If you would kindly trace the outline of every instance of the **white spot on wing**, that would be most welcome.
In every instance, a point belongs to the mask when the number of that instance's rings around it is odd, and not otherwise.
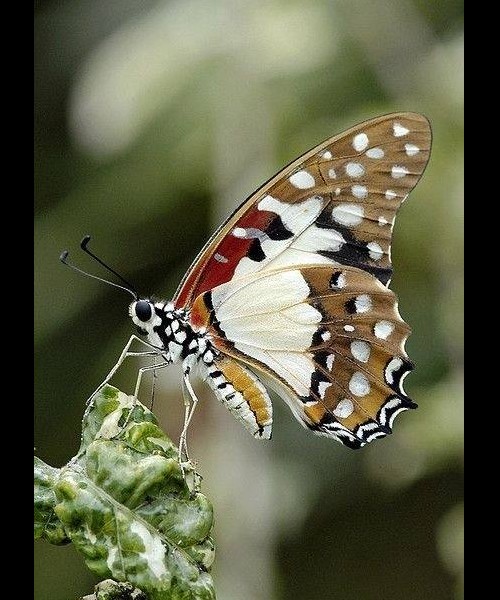
[[[340,400],[336,407],[333,411],[333,414],[338,418],[344,419],[349,417],[354,411],[354,407],[353,402],[349,399],[345,398],[345,399]]]
[[[353,185],[351,188],[352,193],[356,198],[363,199],[367,197],[368,195],[368,191],[366,186],[360,185]]]
[[[342,225],[349,227],[353,227],[358,225],[362,222],[364,215],[364,210],[362,206],[355,204],[345,203],[337,206],[332,209],[332,216],[333,220]]]
[[[381,259],[384,253],[381,247],[377,242],[373,241],[367,244],[367,249],[368,247],[370,257],[371,259],[376,261]]]
[[[326,160],[328,160],[332,159],[332,153],[330,151],[326,151],[322,154],[322,158]]]
[[[385,193],[385,195],[386,199],[391,200],[397,197],[397,193],[392,190],[388,189]]]
[[[350,345],[351,355],[357,360],[363,363],[367,363],[370,357],[371,347],[369,343],[365,341],[361,340],[353,340]]]
[[[401,137],[406,135],[409,133],[409,129],[408,129],[397,122],[396,121],[393,125],[393,133],[395,137]]]
[[[377,147],[369,149],[366,153],[366,156],[373,159],[380,159],[384,157],[384,150],[381,148]]]
[[[347,332],[353,332],[355,329],[355,327],[351,325],[344,325],[344,330]]]
[[[333,354],[329,354],[326,359],[326,365],[328,370],[331,371],[331,369],[332,369],[335,357],[336,356],[332,353]]]
[[[335,179],[337,176],[335,169],[331,168],[328,172],[328,177],[332,179]]]
[[[384,226],[389,223],[388,222],[383,215],[378,217],[378,222],[379,226]]]
[[[420,152],[420,148],[413,144],[408,144],[405,144],[405,150],[407,155],[411,157],[416,155]]]
[[[372,305],[372,301],[369,295],[365,294],[360,294],[362,295],[357,296],[355,300],[356,313],[366,313],[371,309]]]
[[[353,374],[349,382],[349,391],[356,396],[361,397],[365,396],[370,393],[370,384],[367,378],[363,373],[358,371]]]
[[[331,339],[331,333],[327,330],[321,334],[321,337],[323,341],[327,341]]]
[[[394,324],[386,320],[382,320],[377,322],[374,327],[374,333],[377,338],[386,340],[390,336],[394,329]]]
[[[359,163],[351,162],[346,165],[345,170],[348,176],[353,178],[357,178],[362,176],[365,172],[364,166]]]
[[[346,278],[344,273],[340,273],[337,277],[335,283],[331,287],[335,289],[341,289],[345,287],[347,283]]]
[[[222,263],[226,263],[228,262],[228,258],[218,253],[215,253],[214,255],[214,259],[218,262]]]
[[[353,146],[356,151],[360,152],[364,150],[365,150],[368,145],[369,142],[368,137],[365,133],[360,133],[355,136],[353,140]]]
[[[234,237],[241,238],[245,238],[246,236],[246,229],[239,227],[237,227],[233,229],[232,233]]]
[[[314,187],[315,183],[314,177],[310,173],[305,170],[302,170],[295,173],[289,177],[289,180],[292,185],[298,189],[308,189]]]
[[[394,165],[391,170],[391,174],[392,178],[397,179],[404,178],[410,172],[404,166],[396,165]]]

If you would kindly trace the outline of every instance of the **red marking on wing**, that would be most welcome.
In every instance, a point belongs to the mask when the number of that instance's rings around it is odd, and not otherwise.
[[[228,233],[217,246],[217,252],[209,255],[205,261],[200,263],[187,277],[178,296],[175,300],[176,307],[182,307],[199,295],[231,279],[240,260],[247,255],[253,239],[238,238]],[[276,215],[270,212],[258,210],[254,204],[237,222],[237,226],[243,228],[253,228],[265,231],[269,224]],[[220,258],[227,259],[227,262],[221,262]],[[219,255],[219,261],[214,257]]]

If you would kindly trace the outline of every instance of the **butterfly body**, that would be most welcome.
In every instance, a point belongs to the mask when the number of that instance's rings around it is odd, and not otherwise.
[[[130,304],[129,313],[140,334],[146,337],[147,341],[154,347],[162,350],[163,359],[169,363],[186,362],[187,365],[193,363],[193,359],[202,355],[207,348],[206,336],[205,331],[194,328],[189,320],[187,312],[183,309],[176,309],[171,302],[153,302],[147,299],[140,299]]]
[[[392,271],[390,248],[395,213],[418,180],[427,163],[432,138],[426,118],[409,112],[374,118],[322,143],[289,165],[246,200],[210,239],[186,274],[171,303],[138,300],[130,306],[131,318],[167,362],[182,362],[186,376],[197,363],[216,396],[255,437],[265,439],[271,437],[272,405],[262,378],[287,402],[296,418],[313,432],[330,437],[354,449],[391,432],[393,422],[398,413],[416,406],[403,391],[402,380],[412,368],[404,347],[410,329],[400,316],[395,295],[388,287]]]

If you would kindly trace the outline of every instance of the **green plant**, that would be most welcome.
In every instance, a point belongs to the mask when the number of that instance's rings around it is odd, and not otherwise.
[[[213,511],[210,501],[198,491],[197,476],[192,467],[180,464],[178,450],[159,427],[155,417],[146,407],[113,387],[107,385],[97,396],[83,420],[82,443],[77,455],[60,469],[53,468],[35,456],[35,536],[57,545],[73,543],[91,571],[99,576],[116,580],[101,582],[92,597],[100,600],[132,598],[154,600],[211,600],[216,597],[209,572],[214,556],[214,545],[210,535],[213,523]]]

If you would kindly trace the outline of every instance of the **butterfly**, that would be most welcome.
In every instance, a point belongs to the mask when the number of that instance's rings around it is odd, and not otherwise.
[[[432,135],[427,118],[415,113],[395,113],[369,120],[321,143],[284,168],[248,198],[213,234],[188,270],[171,301],[155,301],[135,295],[128,312],[151,350],[161,355],[163,362],[154,369],[176,362],[183,364],[184,383],[194,403],[184,422],[187,428],[197,401],[188,376],[197,364],[217,398],[256,439],[271,438],[273,406],[266,387],[274,389],[287,403],[296,419],[312,432],[332,438],[355,450],[392,432],[393,421],[400,412],[417,407],[403,390],[403,379],[413,368],[404,348],[410,329],[399,314],[396,295],[388,288],[391,276],[391,240],[396,212],[420,178],[428,162]]]

